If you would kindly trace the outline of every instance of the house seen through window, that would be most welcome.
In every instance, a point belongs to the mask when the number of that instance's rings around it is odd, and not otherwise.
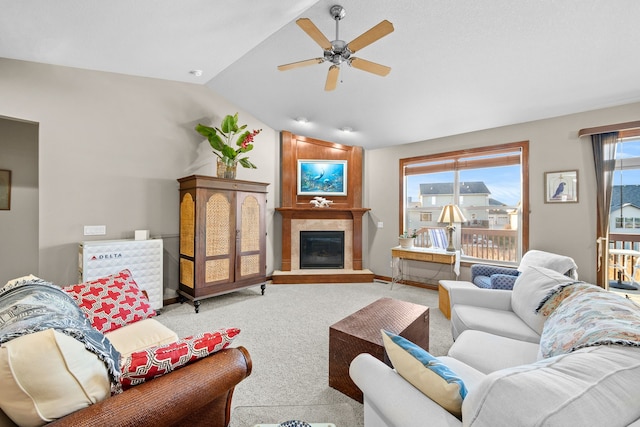
[[[400,159],[402,174],[401,230],[417,230],[420,235],[427,235],[425,231],[431,229],[442,229],[450,224],[437,223],[443,207],[448,204],[457,204],[467,221],[455,225],[453,239],[455,248],[461,250],[463,258],[517,263],[528,242],[528,193],[527,170],[528,142],[522,142],[433,155]],[[434,241],[418,238],[418,246],[434,246]]]
[[[616,149],[616,162],[611,199],[609,229],[611,234],[640,234],[640,137],[621,139],[618,143]],[[630,235],[625,238],[616,238],[612,240],[624,241],[625,249],[640,250],[640,242],[634,242]]]

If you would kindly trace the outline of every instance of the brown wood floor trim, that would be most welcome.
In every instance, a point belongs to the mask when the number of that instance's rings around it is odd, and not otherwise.
[[[307,284],[330,283],[352,283],[373,282],[374,277],[374,273],[353,273],[345,274],[336,273],[332,274],[296,274],[276,275],[272,276],[272,284]]]
[[[421,282],[406,280],[402,280],[397,282],[405,285],[417,287],[425,289],[434,290],[438,290],[438,284],[430,284]],[[393,279],[387,276],[382,276],[376,275],[373,280],[379,280],[391,283]]]

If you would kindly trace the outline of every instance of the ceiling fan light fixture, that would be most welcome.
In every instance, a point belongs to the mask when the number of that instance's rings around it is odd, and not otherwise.
[[[335,40],[331,42],[333,49],[324,51],[324,59],[333,63],[334,64],[338,65],[345,61],[350,60],[351,52],[348,48],[347,43],[342,40]]]

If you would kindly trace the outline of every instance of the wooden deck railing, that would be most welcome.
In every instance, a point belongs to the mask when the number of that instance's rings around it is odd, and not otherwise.
[[[609,233],[609,248],[622,249],[628,249],[633,250],[640,251],[640,234],[615,234]]]
[[[467,256],[489,260],[513,262],[517,262],[518,234],[517,230],[513,230],[482,228],[462,228],[461,245],[463,253]]]
[[[485,260],[490,260],[512,262],[518,262],[517,254],[518,238],[517,230],[492,229],[488,228],[462,228],[461,248],[465,256],[479,258]],[[609,249],[626,249],[640,252],[640,234],[609,234]],[[419,247],[428,247],[430,243],[428,230],[432,228],[444,229],[441,227],[424,227],[417,231],[418,236],[414,244]],[[628,273],[632,273],[634,264],[639,261],[640,256],[628,256],[624,267]],[[609,280],[617,280],[619,272],[613,267],[614,261],[610,255],[609,270]],[[640,283],[640,267],[633,278]]]
[[[609,234],[609,249],[623,249],[636,251],[640,253],[640,234]],[[622,268],[631,275],[633,272],[633,267],[638,261],[639,256],[631,255],[625,258],[621,257],[618,260],[622,262],[626,261]],[[614,268],[614,260],[612,254],[609,257],[610,262],[609,263],[608,276],[610,281],[618,280],[620,273],[619,269]],[[634,279],[635,281],[640,282],[640,272],[636,272]],[[621,280],[626,281],[630,280],[626,277],[620,277]]]
[[[461,250],[465,256],[489,260],[513,262],[517,262],[518,235],[517,230],[513,230],[482,228],[462,228],[461,239]],[[444,229],[441,227],[424,227],[417,231],[418,237],[414,240],[414,244],[419,247],[428,247],[430,243],[428,230],[433,228]]]

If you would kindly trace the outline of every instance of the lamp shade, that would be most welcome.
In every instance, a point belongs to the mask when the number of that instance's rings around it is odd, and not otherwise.
[[[458,223],[467,221],[460,209],[457,205],[449,204],[444,206],[439,218],[437,222],[446,223]]]

